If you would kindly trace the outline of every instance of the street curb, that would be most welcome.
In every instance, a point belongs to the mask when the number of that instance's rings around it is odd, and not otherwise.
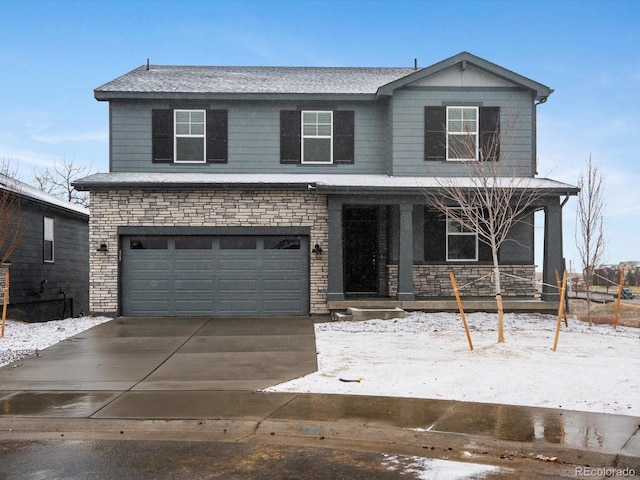
[[[640,456],[619,452],[596,452],[585,449],[573,448],[542,442],[520,442],[500,440],[487,436],[448,432],[419,430],[408,428],[389,427],[348,421],[326,421],[257,419],[172,419],[168,420],[152,419],[115,419],[7,417],[0,419],[0,440],[53,439],[135,439],[232,442],[247,441],[251,438],[268,438],[270,443],[278,443],[279,437],[289,443],[294,439],[335,441],[366,445],[395,445],[420,449],[431,449],[465,451],[500,457],[520,457],[567,464],[627,468],[640,472]],[[637,433],[625,447],[640,441]]]

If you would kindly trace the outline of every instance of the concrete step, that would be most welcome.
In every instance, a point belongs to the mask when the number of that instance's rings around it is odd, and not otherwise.
[[[347,314],[352,316],[352,320],[357,321],[375,319],[383,319],[404,318],[405,314],[404,310],[398,307],[390,308],[365,308],[349,307],[347,310]]]
[[[339,321],[352,321],[353,319],[352,315],[346,313],[336,312],[333,315],[334,320]]]

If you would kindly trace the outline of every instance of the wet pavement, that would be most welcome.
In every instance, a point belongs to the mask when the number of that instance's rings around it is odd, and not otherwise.
[[[316,370],[315,343],[311,319],[300,317],[275,319],[173,319],[118,319],[94,328],[24,360],[0,369],[0,439],[6,442],[63,439],[70,441],[107,440],[163,440],[238,443],[252,442],[392,452],[408,449],[414,452],[445,452],[449,455],[469,454],[489,457],[534,460],[544,464],[629,467],[640,474],[640,418],[552,409],[409,398],[257,392],[261,388]]]
[[[80,440],[70,441],[47,440],[0,442],[0,477],[25,480],[88,479],[195,479],[254,480],[325,480],[329,479],[354,480],[470,479],[501,480],[513,479],[546,480],[575,477],[576,469],[572,466],[545,464],[528,460],[509,460],[496,458],[493,463],[478,462],[476,458],[468,457],[463,461],[430,456],[422,452],[418,455],[364,451],[342,448],[315,448],[303,446],[238,443],[166,441]]]

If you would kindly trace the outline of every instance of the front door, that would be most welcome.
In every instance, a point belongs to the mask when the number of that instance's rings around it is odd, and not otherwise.
[[[377,264],[378,250],[378,207],[352,207],[346,206],[343,213],[344,253],[344,277],[345,293],[353,295],[374,295],[378,293],[378,268]]]

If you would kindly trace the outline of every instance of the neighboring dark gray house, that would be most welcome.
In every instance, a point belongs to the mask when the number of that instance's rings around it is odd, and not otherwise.
[[[89,210],[85,208],[65,201],[0,174],[0,189],[9,189],[19,195],[21,226],[20,242],[10,259],[9,271],[10,279],[8,317],[29,322],[38,322],[65,318],[89,313]],[[0,293],[4,287],[6,267],[0,268]]]
[[[142,66],[94,90],[96,100],[109,102],[110,171],[76,181],[76,188],[91,191],[91,311],[129,316],[322,314],[346,307],[348,301],[394,304],[407,308],[424,308],[430,301],[452,297],[448,271],[454,271],[463,284],[493,271],[477,234],[453,229],[426,206],[425,192],[437,192],[442,178],[467,176],[466,162],[499,161],[506,174],[531,179],[530,187],[544,193],[536,208],[545,212],[544,301],[557,302],[557,292],[547,285],[555,283],[555,270],[562,267],[562,200],[576,193],[576,187],[536,176],[536,110],[552,92],[551,88],[465,52],[425,68],[318,68]],[[530,224],[519,224],[499,253],[505,276],[504,295],[533,299],[535,291],[533,211]],[[468,158],[457,158],[450,146],[461,132],[474,140],[477,151]],[[500,136],[499,158],[484,158],[484,140],[508,124],[511,135]],[[489,278],[464,290],[465,296],[476,299],[493,295]]]

